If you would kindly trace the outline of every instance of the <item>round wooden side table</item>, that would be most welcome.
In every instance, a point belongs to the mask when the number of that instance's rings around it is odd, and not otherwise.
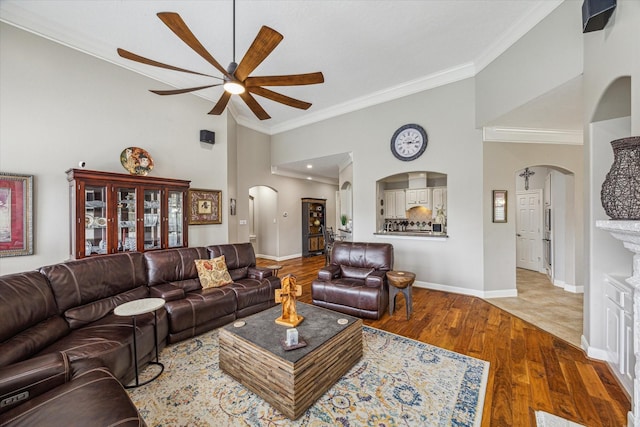
[[[271,269],[274,276],[277,277],[278,277],[278,273],[279,271],[282,267],[282,265],[269,265],[264,267],[264,268]]]
[[[410,316],[413,311],[412,306],[412,286],[415,280],[415,273],[404,271],[388,271],[386,274],[389,285],[389,312],[391,316],[395,308],[395,299],[398,293],[402,293],[405,297],[407,320],[409,320]]]

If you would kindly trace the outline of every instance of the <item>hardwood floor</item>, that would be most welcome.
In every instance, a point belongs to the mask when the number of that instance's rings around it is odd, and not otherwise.
[[[413,288],[413,314],[410,320],[406,320],[404,296],[396,299],[396,310],[392,317],[386,313],[379,321],[364,320],[367,325],[484,360],[491,363],[481,426],[536,426],[534,410],[542,410],[589,427],[604,426],[621,427],[626,425],[627,413],[630,409],[630,401],[604,362],[589,359],[582,350],[545,331],[479,298],[464,295]],[[311,303],[311,283],[324,263],[324,256],[307,257],[278,262],[282,267],[279,277],[292,273],[303,288],[302,302]],[[258,259],[258,266],[273,264],[272,260]]]

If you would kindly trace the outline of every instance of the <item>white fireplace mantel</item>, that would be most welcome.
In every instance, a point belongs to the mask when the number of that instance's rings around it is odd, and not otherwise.
[[[633,398],[632,411],[630,415],[629,425],[637,426],[640,425],[640,362],[640,320],[640,221],[610,220],[600,220],[595,222],[597,228],[607,231],[615,238],[622,241],[624,247],[634,253],[633,258],[633,275],[625,280],[633,287],[633,325],[634,352],[636,363],[634,370],[633,393]]]

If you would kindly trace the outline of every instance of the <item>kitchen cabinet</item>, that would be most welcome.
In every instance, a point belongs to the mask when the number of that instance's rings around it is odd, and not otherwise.
[[[187,231],[186,198],[190,181],[154,177],[130,175],[80,169],[71,169],[67,171],[70,194],[70,247],[70,255],[72,259],[131,251],[144,251],[188,246]]]
[[[633,290],[622,277],[611,276],[607,275],[605,279],[605,292],[606,296],[605,305],[606,314],[605,319],[605,344],[608,361],[617,378],[627,390],[632,390],[633,386],[635,359],[633,345],[633,304],[632,300]]]
[[[405,191],[406,195],[406,210],[410,209],[413,207],[421,206],[430,209],[432,205],[431,200],[431,188],[420,188],[418,189],[408,189]]]
[[[447,203],[447,187],[434,187],[432,190],[432,202],[434,217],[437,213],[437,208],[443,208],[446,216],[447,207],[446,209]]]
[[[303,256],[309,256],[323,254],[325,245],[323,232],[326,225],[326,199],[302,198],[302,240]]]
[[[405,190],[384,190],[384,218],[406,218],[406,205]]]

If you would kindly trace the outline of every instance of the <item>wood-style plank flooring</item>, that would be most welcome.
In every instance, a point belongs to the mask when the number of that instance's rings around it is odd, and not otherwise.
[[[616,427],[626,426],[627,413],[630,409],[630,401],[605,363],[587,358],[581,349],[479,298],[469,296],[413,287],[413,315],[407,322],[403,295],[397,297],[396,310],[391,317],[387,312],[379,321],[364,320],[367,325],[491,362],[482,425],[494,427],[511,426],[536,427],[534,410],[542,410],[589,427],[611,426]],[[311,283],[324,263],[324,255],[277,262],[283,266],[278,275],[293,274],[303,289],[302,302],[311,303]],[[270,260],[258,259],[259,267],[275,263]]]

